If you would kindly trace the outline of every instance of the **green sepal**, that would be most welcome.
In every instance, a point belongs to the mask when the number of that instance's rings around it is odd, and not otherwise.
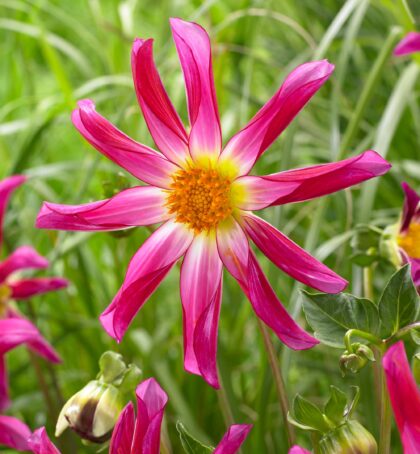
[[[187,431],[182,423],[178,421],[176,425],[176,428],[179,434],[180,440],[184,450],[185,454],[208,454],[213,452],[214,448],[205,445],[199,441],[195,438]]]

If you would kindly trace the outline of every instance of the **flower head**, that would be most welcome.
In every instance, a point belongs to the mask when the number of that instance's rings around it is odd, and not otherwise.
[[[400,434],[404,450],[404,454],[415,454],[420,452],[420,393],[411,371],[407,358],[403,342],[401,341],[391,346],[384,356],[382,362],[385,373],[389,395],[395,418]]]
[[[279,89],[242,130],[236,134],[222,147],[221,131],[212,70],[212,59],[209,36],[201,26],[178,19],[171,19],[172,32],[185,78],[190,128],[188,133],[166,94],[153,60],[152,40],[135,39],[132,51],[132,68],[136,94],[146,122],[160,153],[129,138],[96,112],[93,101],[82,100],[72,116],[73,123],[86,140],[107,157],[147,184],[125,190],[109,199],[77,206],[70,206],[44,203],[37,220],[37,227],[51,229],[101,231],[162,223],[131,259],[124,282],[110,305],[100,318],[104,328],[114,338],[121,340],[135,315],[178,260],[183,257],[180,285],[184,319],[184,363],[187,371],[200,375],[212,386],[219,387],[216,364],[217,332],[222,293],[222,268],[226,268],[239,283],[256,313],[290,349],[308,349],[319,342],[301,329],[286,311],[272,289],[250,246],[251,239],[263,253],[281,269],[299,281],[325,292],[340,292],[346,285],[346,281],[306,252],[275,228],[253,213],[269,206],[304,201],[343,189],[387,172],[390,165],[373,151],[367,151],[357,156],[338,162],[260,176],[248,175],[255,163],[331,75],[335,67],[326,60],[304,63],[291,72]]]
[[[420,32],[409,32],[397,45],[394,50],[394,55],[399,56],[411,54],[416,52],[420,52]]]
[[[16,273],[29,269],[45,269],[48,265],[48,261],[29,246],[20,246],[0,263],[0,329],[2,333],[0,340],[0,409],[3,409],[9,405],[7,375],[5,365],[5,354],[10,350],[22,344],[26,344],[30,348],[48,360],[54,362],[60,362],[59,357],[52,347],[44,340],[35,326],[23,317],[9,304],[11,300],[17,301],[26,299],[36,295],[66,287],[68,282],[64,279],[55,277],[51,278],[16,278]],[[3,236],[3,221],[8,201],[13,190],[25,182],[26,176],[15,175],[0,181],[0,247]]]

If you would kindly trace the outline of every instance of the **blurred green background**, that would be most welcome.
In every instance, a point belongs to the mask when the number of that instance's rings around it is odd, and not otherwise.
[[[45,424],[53,437],[56,416],[63,402],[97,374],[97,361],[104,350],[113,349],[142,368],[145,377],[155,376],[170,396],[164,426],[174,453],[181,452],[175,426],[178,419],[198,438],[216,445],[230,422],[255,424],[242,452],[275,454],[288,452],[284,426],[266,353],[254,313],[234,280],[226,274],[219,337],[219,365],[225,392],[216,392],[197,377],[184,373],[182,355],[182,314],[178,288],[179,270],[175,268],[138,315],[120,346],[102,331],[97,317],[110,302],[123,280],[128,261],[150,232],[145,228],[134,229],[129,236],[39,231],[33,225],[42,200],[75,204],[103,198],[108,189],[138,183],[88,145],[71,124],[70,114],[78,99],[89,97],[97,103],[97,110],[138,141],[153,146],[135,97],[131,78],[130,49],[134,36],[155,38],[155,56],[164,83],[183,120],[187,119],[182,75],[170,32],[168,17],[177,16],[198,22],[208,30],[213,44],[215,79],[225,142],[275,92],[289,71],[306,60],[327,58],[337,66],[334,75],[259,162],[255,171],[261,174],[344,158],[372,147],[392,162],[393,170],[378,181],[338,193],[324,199],[267,210],[261,215],[350,281],[350,291],[361,294],[361,269],[351,265],[349,239],[356,224],[369,221],[381,226],[396,221],[402,204],[401,180],[418,187],[420,180],[420,150],[419,65],[414,59],[392,57],[392,49],[404,33],[414,28],[420,13],[418,1],[340,0],[206,0],[138,0],[0,0],[0,177],[23,172],[32,178],[13,196],[6,220],[4,255],[20,244],[31,244],[53,261],[45,275],[63,275],[72,282],[68,290],[40,297],[18,307],[31,318],[62,355],[64,364],[54,367],[30,357],[23,347],[7,355],[13,404],[8,414],[23,418],[32,429]],[[321,346],[307,352],[290,352],[273,337],[290,399],[298,392],[316,402],[324,402],[331,383],[350,393],[350,385],[361,385],[360,421],[378,436],[371,367],[365,368],[358,376],[342,378],[337,364],[340,351]],[[305,321],[301,311],[300,286],[261,257],[261,261],[277,294],[304,327]],[[69,434],[56,444],[66,453],[96,452],[95,447],[84,447],[77,438]],[[377,270],[375,280],[377,293],[393,270],[384,266]],[[310,448],[310,437],[297,429],[298,442]],[[398,434],[394,428],[392,453],[401,453]],[[407,9],[411,5],[414,22]]]

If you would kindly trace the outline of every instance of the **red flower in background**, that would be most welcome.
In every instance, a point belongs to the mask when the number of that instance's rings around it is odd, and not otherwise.
[[[411,54],[415,52],[420,52],[420,32],[409,32],[397,45],[394,50],[394,55],[399,56]]]
[[[0,411],[9,405],[8,390],[8,384],[5,360],[5,354],[12,349],[22,344],[26,344],[31,349],[51,362],[60,362],[60,358],[53,348],[45,341],[37,329],[31,322],[24,318],[8,304],[10,300],[23,300],[39,294],[67,287],[67,280],[60,278],[28,278],[23,279],[15,278],[14,274],[20,271],[30,269],[43,269],[48,267],[48,261],[29,246],[23,246],[18,248],[4,260],[0,262]],[[9,198],[14,189],[23,184],[26,178],[22,176],[13,176],[0,181],[0,247],[3,236],[3,220]]]

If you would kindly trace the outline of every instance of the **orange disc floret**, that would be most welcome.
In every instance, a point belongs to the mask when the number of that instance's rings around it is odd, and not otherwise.
[[[216,169],[193,168],[185,170],[181,170],[174,175],[167,201],[167,204],[170,214],[176,214],[176,220],[185,224],[197,233],[204,231],[208,231],[216,227],[219,222],[227,218],[232,212],[231,199],[230,195],[231,191],[231,184],[230,180],[224,177]]]
[[[420,259],[420,223],[416,222],[411,222],[407,231],[402,233],[398,236],[398,243],[399,247],[403,249],[410,258]]]

